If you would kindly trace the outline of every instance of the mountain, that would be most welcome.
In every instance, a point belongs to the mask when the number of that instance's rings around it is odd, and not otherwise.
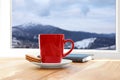
[[[89,39],[80,40],[82,41],[77,41],[74,43],[75,47],[79,49],[83,49],[90,48],[92,44],[93,44],[96,39],[97,38],[87,38]]]
[[[24,24],[26,25],[21,25],[13,26],[12,29],[12,43],[14,44],[11,46],[15,47],[20,48],[18,47],[23,48],[38,48],[38,34],[63,34],[65,35],[65,39],[71,39],[76,43],[78,42],[80,44],[84,44],[80,42],[83,41],[84,43],[84,40],[88,39],[92,39],[92,38],[96,39],[91,43],[92,42],[87,42],[91,44],[86,45],[89,46],[90,49],[94,49],[102,47],[106,47],[110,46],[115,45],[115,34],[100,34],[87,32],[79,31],[70,31],[66,30],[50,25],[34,24]],[[65,46],[65,48],[69,48],[70,46],[70,45],[68,42]],[[16,44],[18,46],[13,45]],[[79,47],[74,47],[77,48]],[[86,48],[88,48],[87,46]]]

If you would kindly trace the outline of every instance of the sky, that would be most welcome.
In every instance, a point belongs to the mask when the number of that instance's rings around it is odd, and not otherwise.
[[[115,33],[116,31],[116,10],[116,0],[12,0],[12,26],[14,26],[18,25],[31,23],[47,25],[51,25],[64,29],[74,31],[83,31],[99,33]]]

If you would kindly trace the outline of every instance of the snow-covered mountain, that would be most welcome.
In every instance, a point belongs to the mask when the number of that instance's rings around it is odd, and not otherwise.
[[[115,50],[116,48],[116,46],[114,45],[106,47],[96,48],[99,50]]]
[[[70,31],[66,30],[50,25],[35,24],[31,23],[33,24],[28,24],[13,26],[12,29],[12,38],[13,42],[12,46],[14,46],[14,48],[38,48],[38,34],[63,34],[65,35],[65,39],[72,39],[75,43],[75,48],[78,49],[94,49],[104,47],[108,47],[114,45],[116,45],[115,38],[115,34],[100,34],[87,32],[79,31]],[[65,47],[66,48],[70,48],[70,44],[66,44]]]
[[[95,42],[94,41],[97,39],[95,38],[87,38],[89,39],[80,40],[82,41],[77,41],[74,43],[76,48],[81,49],[87,49],[91,47],[93,45],[91,44]]]

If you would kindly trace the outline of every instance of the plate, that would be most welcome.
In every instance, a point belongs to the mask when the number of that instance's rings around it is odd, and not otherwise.
[[[34,64],[41,67],[42,68],[62,68],[67,64],[71,63],[72,61],[73,60],[63,59],[62,59],[61,63],[44,63],[32,62]]]

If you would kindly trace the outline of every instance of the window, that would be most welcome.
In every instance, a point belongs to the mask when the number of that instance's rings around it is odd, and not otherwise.
[[[6,54],[4,53],[7,53],[7,55],[11,55],[13,53],[15,53],[11,56],[16,55],[20,55],[28,53],[39,53],[39,50],[36,48],[29,48],[31,49],[25,48],[12,48],[12,30],[13,32],[12,26],[16,26],[14,25],[13,24],[13,19],[14,21],[13,17],[12,19],[13,13],[12,7],[13,1],[11,0],[11,2],[7,0],[0,0],[0,23],[1,21],[0,26],[0,47],[1,51],[0,52],[5,54],[6,57]],[[94,53],[103,53],[103,54],[107,52],[108,53],[119,53],[120,49],[120,37],[119,33],[120,35],[118,20],[119,14],[118,16],[119,10],[118,10],[119,5],[118,5],[120,2],[117,1],[119,0],[116,0],[116,4],[115,2],[116,8],[113,8],[117,11],[113,11],[112,15],[113,13],[117,14],[112,16],[114,16],[113,22],[114,20],[116,24],[112,24],[116,26],[113,27],[113,31],[116,31],[111,33],[115,33],[116,35],[114,36],[116,36],[115,40],[116,38],[115,42],[116,46],[115,44],[116,48],[113,50],[105,50],[101,49],[103,50],[89,49],[75,49],[73,52],[75,51],[76,52]],[[44,24],[40,23],[40,24],[45,25],[52,25],[50,24]],[[25,0],[16,0],[19,1],[27,1]],[[53,26],[58,27],[60,26],[53,25]],[[113,1],[114,3],[114,0],[112,0],[109,2]],[[88,38],[87,40],[88,40],[92,38]],[[97,1],[102,1],[100,0],[96,0]],[[107,7],[108,5],[107,3],[107,6],[105,7],[110,8],[108,7]],[[38,1],[40,0],[36,0],[34,1]],[[77,1],[81,1],[83,0],[79,0]],[[19,17],[21,16],[17,16],[15,17]],[[86,31],[84,32],[88,32],[90,31]],[[114,4],[109,3],[112,5]],[[88,15],[88,13],[86,12],[87,14],[86,15]],[[109,16],[108,14],[106,17]],[[27,19],[27,16],[23,16],[26,17]],[[46,1],[44,0],[43,0],[41,1]],[[81,22],[82,24],[84,23],[82,22]],[[97,33],[95,32],[94,32],[92,33]],[[116,20],[115,18],[116,15]],[[28,22],[29,23],[32,21]],[[91,0],[93,1],[95,1],[93,0]],[[103,5],[105,6],[105,4]],[[96,4],[95,6],[97,6]],[[73,7],[75,7],[74,5]],[[85,18],[85,14],[84,17]],[[86,24],[88,24],[87,22]],[[108,31],[107,33],[109,33]],[[94,37],[93,39],[95,39]],[[9,54],[10,52],[11,54]],[[92,5],[91,6],[92,8]],[[106,9],[105,10],[106,12]],[[57,16],[57,13],[56,14]],[[32,23],[33,25],[33,22]]]
[[[105,50],[116,50],[116,0],[91,0],[93,1],[85,0],[70,0],[72,1],[66,0],[56,0],[58,1],[52,0],[30,0],[32,1],[24,0],[12,0],[12,48],[38,48],[38,34],[57,34],[61,33],[65,35],[65,38],[74,40],[75,44],[75,49],[86,49]],[[65,49],[69,49],[70,48],[70,44],[68,43],[65,45]]]

